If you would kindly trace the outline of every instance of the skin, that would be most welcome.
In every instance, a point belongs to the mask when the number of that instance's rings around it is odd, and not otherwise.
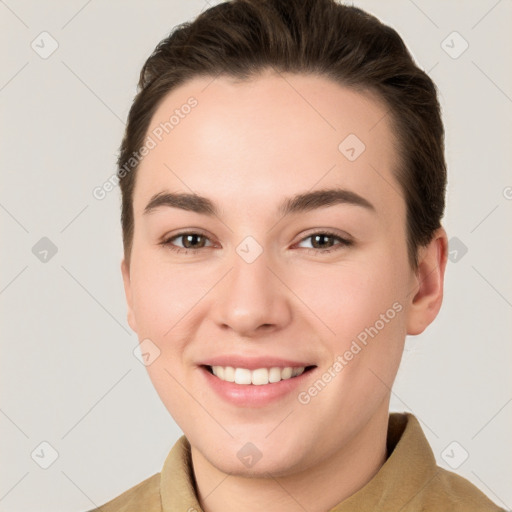
[[[163,402],[190,442],[200,505],[208,512],[239,510],[328,510],[361,488],[377,473],[386,458],[386,438],[390,391],[398,369],[406,335],[418,335],[433,321],[441,307],[448,238],[441,227],[429,245],[419,249],[419,270],[412,270],[407,257],[405,200],[392,171],[397,165],[396,147],[385,106],[369,92],[354,92],[322,76],[265,73],[245,83],[226,77],[193,79],[170,92],[154,115],[148,134],[193,95],[199,103],[140,163],[134,195],[134,235],[130,266],[124,259],[121,265],[128,307],[128,322],[141,341],[149,337],[162,354],[146,369]],[[295,392],[265,407],[237,407],[220,399],[206,384],[197,362],[221,354],[265,355],[313,362],[317,367],[299,391],[307,390],[350,346],[352,341],[398,301],[403,309],[306,405],[300,403]],[[353,204],[339,204],[282,218],[276,214],[278,203],[296,193],[339,186],[357,193],[373,204],[376,212]],[[212,199],[219,206],[219,218],[164,206],[144,215],[144,208],[154,194],[163,191],[197,193]],[[196,241],[197,253],[177,253],[159,243],[175,234],[200,229],[208,239]],[[356,134],[365,144],[366,150],[352,163],[337,148],[347,134]],[[253,236],[264,252],[250,265],[235,250],[246,236]],[[243,466],[236,453],[248,442],[252,442],[263,456],[251,469]],[[311,235],[326,229],[352,237],[354,245],[344,246],[334,236],[315,246]],[[172,242],[182,249],[187,240],[176,237]]]

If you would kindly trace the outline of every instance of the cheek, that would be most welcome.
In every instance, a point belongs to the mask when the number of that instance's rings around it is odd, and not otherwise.
[[[340,396],[357,407],[357,400],[366,400],[368,404],[377,402],[387,395],[396,375],[401,360],[406,333],[406,305],[404,300],[407,293],[407,276],[403,270],[407,260],[397,259],[392,249],[384,249],[373,263],[341,277],[340,282],[332,302],[337,307],[330,307],[331,322],[337,332],[335,339],[331,347],[336,356],[341,355],[345,364],[339,384],[345,391],[350,390],[348,397],[341,391]]]
[[[360,333],[375,325],[381,330],[390,331],[389,326],[402,321],[402,316],[396,314],[398,309],[402,309],[404,282],[391,258],[383,255],[368,264],[363,263],[350,265],[344,263],[320,268],[315,272],[314,279],[310,277],[303,277],[297,282],[294,290],[312,310],[328,330],[326,339],[335,340],[332,348],[341,349]],[[386,328],[382,329],[381,315],[390,322],[385,322]]]
[[[174,332],[174,327],[180,324],[187,314],[198,302],[208,289],[207,285],[215,276],[208,277],[205,271],[198,272],[199,268],[188,265],[179,267],[161,263],[155,258],[149,259],[139,258],[134,261],[134,268],[132,273],[133,309],[137,321],[139,337],[153,337],[157,339],[171,337]]]
[[[336,383],[330,388],[330,398],[325,403],[333,401],[351,408],[358,408],[362,402],[375,405],[387,395],[394,379],[401,359],[406,332],[405,298],[407,285],[403,261],[397,258],[393,249],[385,247],[371,255],[371,260],[352,265],[340,265],[336,268],[328,267],[316,277],[324,286],[311,287],[305,301],[330,330],[324,338],[333,365],[336,360],[340,365],[333,371],[337,374]]]
[[[181,428],[190,420],[189,416],[198,412],[181,406],[191,399],[182,385],[186,381],[184,358],[187,342],[195,333],[190,321],[198,309],[198,303],[206,290],[207,283],[215,278],[193,270],[193,265],[185,265],[181,268],[160,262],[156,258],[140,254],[132,260],[132,278],[133,310],[137,323],[139,341],[148,339],[157,346],[158,356],[145,368],[162,402]]]

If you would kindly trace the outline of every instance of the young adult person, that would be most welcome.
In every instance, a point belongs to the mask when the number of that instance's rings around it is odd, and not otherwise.
[[[329,0],[233,0],[208,9],[191,22],[179,26],[160,43],[144,65],[119,155],[124,257],[121,265],[128,307],[128,320],[148,355],[147,370],[160,397],[184,434],[172,448],[161,471],[99,508],[104,511],[338,511],[495,511],[499,508],[466,479],[438,467],[417,418],[409,413],[389,413],[390,392],[399,366],[406,336],[421,334],[435,318],[441,306],[448,240],[441,223],[445,202],[446,172],[442,122],[435,84],[414,62],[398,34],[365,11]]]

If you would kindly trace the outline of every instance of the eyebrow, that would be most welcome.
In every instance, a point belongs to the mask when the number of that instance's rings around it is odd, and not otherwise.
[[[329,189],[324,189],[298,194],[290,198],[285,199],[278,208],[278,214],[284,217],[293,214],[310,211],[339,204],[348,204],[362,207],[372,212],[376,212],[375,206],[366,199],[358,194],[352,191],[340,188],[333,188]],[[163,191],[154,195],[146,206],[143,213],[144,215],[148,214],[161,207],[172,207],[194,212],[200,214],[219,217],[219,210],[213,201],[205,197],[196,194],[182,193],[174,193]]]

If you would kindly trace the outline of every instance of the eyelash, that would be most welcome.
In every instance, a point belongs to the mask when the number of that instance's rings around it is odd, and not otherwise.
[[[308,252],[312,252],[316,255],[330,253],[341,249],[345,247],[349,247],[353,245],[353,241],[348,239],[343,238],[336,234],[327,230],[325,231],[318,231],[310,234],[300,240],[299,243],[304,241],[317,235],[321,235],[337,239],[340,243],[336,244],[333,248],[324,249],[308,248],[301,248]],[[194,254],[206,248],[206,247],[197,248],[197,249],[182,248],[174,246],[171,241],[187,235],[198,235],[208,240],[209,240],[207,236],[199,232],[183,232],[166,239],[159,244],[159,245],[163,246],[174,252],[185,254],[193,253]]]

